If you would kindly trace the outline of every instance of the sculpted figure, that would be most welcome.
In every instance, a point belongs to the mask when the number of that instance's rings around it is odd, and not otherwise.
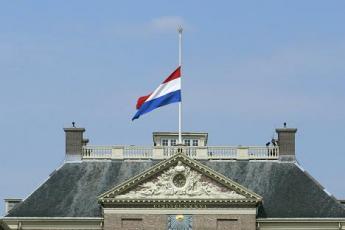
[[[196,171],[187,166],[182,164],[183,163],[179,161],[177,165],[170,168],[166,171],[161,174],[156,178],[150,181],[144,183],[140,185],[134,190],[122,195],[118,195],[119,198],[144,198],[142,197],[150,198],[148,197],[157,198],[168,198],[172,197],[181,198],[198,198],[206,199],[210,197],[215,197],[227,199],[232,199],[245,198],[245,197],[213,181]],[[176,174],[177,175],[183,176],[179,178],[176,178]]]

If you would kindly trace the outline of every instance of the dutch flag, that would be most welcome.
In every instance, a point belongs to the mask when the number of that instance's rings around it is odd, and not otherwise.
[[[132,120],[132,121],[139,118],[142,115],[162,106],[181,101],[181,67],[178,67],[154,92],[148,95],[140,97],[137,101],[136,107],[137,111]]]

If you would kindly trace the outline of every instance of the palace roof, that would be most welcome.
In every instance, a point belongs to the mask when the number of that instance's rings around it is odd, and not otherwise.
[[[258,218],[300,218],[317,217],[322,218],[345,217],[345,209],[334,197],[330,195],[306,172],[294,162],[277,160],[269,161],[220,161],[200,160],[199,162],[259,195],[263,198],[258,209]],[[138,161],[113,160],[109,161],[95,161],[69,162],[53,172],[45,182],[25,200],[10,211],[7,217],[98,217],[102,216],[101,206],[98,201],[98,196],[125,181],[152,167],[160,161],[156,160]]]

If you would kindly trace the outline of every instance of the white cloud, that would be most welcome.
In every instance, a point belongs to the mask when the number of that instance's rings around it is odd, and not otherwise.
[[[141,23],[123,24],[119,24],[113,25],[109,28],[104,30],[107,31],[118,36],[133,37],[137,38],[139,36],[144,37],[151,36],[156,34],[165,33],[175,33],[180,25],[184,29],[188,29],[189,32],[193,27],[185,21],[182,17],[178,16],[161,16],[163,17],[154,18],[145,22]]]
[[[150,28],[156,31],[163,32],[170,31],[174,31],[180,26],[185,27],[187,26],[185,21],[182,17],[176,16],[165,16],[153,19],[152,19],[149,25]]]

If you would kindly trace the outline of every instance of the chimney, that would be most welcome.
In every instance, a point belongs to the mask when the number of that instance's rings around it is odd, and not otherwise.
[[[82,157],[82,148],[88,141],[87,139],[83,139],[83,133],[85,132],[85,128],[79,128],[75,127],[75,122],[71,122],[73,127],[69,128],[64,128],[66,140],[65,138],[65,155],[65,160],[68,161],[80,161]]]
[[[282,160],[295,160],[295,135],[297,131],[297,129],[295,128],[288,128],[286,127],[286,123],[284,123],[284,128],[280,128],[276,129],[276,131],[278,135],[279,153],[281,161]]]
[[[18,204],[22,202],[22,199],[4,199],[5,203],[5,214],[6,216],[9,212],[11,210]]]

